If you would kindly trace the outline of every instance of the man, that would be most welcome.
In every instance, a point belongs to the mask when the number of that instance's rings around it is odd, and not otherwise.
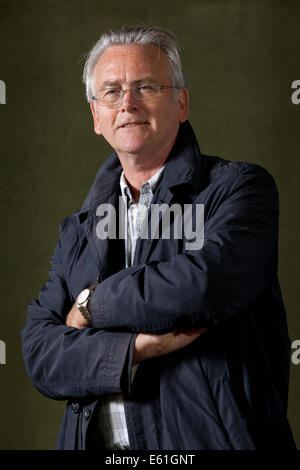
[[[36,388],[51,398],[68,400],[57,444],[57,449],[238,449],[295,448],[294,442],[286,416],[287,411],[290,347],[285,313],[277,277],[278,202],[275,184],[267,171],[257,165],[202,155],[188,120],[188,93],[182,71],[178,47],[174,36],[163,28],[135,26],[105,33],[88,55],[84,76],[96,133],[105,137],[115,151],[100,169],[81,210],[62,221],[60,237],[53,256],[49,280],[37,300],[29,304],[27,321],[22,332],[23,350],[27,370]],[[194,208],[192,222],[200,230],[197,208],[204,204],[204,244],[195,248],[184,232],[181,238],[170,229],[170,237],[144,237],[142,229],[150,223],[152,206]],[[113,230],[112,218],[105,218],[110,207],[116,208],[118,238]],[[103,236],[103,219],[109,224],[108,237]]]

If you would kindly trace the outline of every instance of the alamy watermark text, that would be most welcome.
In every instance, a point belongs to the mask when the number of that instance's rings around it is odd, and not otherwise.
[[[295,90],[292,94],[291,96],[291,100],[294,105],[298,105],[300,102],[300,80],[294,80],[291,85],[291,88]]]
[[[149,211],[149,222],[147,215],[144,220],[139,231],[139,238],[144,239],[160,239],[171,239],[171,231],[175,240],[184,238],[186,250],[199,250],[203,247],[204,241],[204,204],[184,204],[183,208],[178,204],[169,205],[164,204],[151,204]],[[98,238],[102,240],[107,239],[117,239],[117,215],[115,207],[112,204],[106,203],[98,206],[96,212],[96,216],[101,217],[100,221],[96,224],[96,233]],[[125,205],[121,196],[119,198],[119,206],[118,215],[119,221],[118,239],[126,239],[126,234],[124,220],[126,220],[126,214]]]
[[[293,351],[292,354],[291,360],[294,365],[299,365],[300,363],[300,340],[294,340],[292,343],[291,347]]]
[[[5,363],[6,365],[6,345],[4,341],[2,340],[0,340],[0,364],[4,365]]]
[[[6,104],[6,86],[4,81],[2,80],[0,80],[0,104]]]

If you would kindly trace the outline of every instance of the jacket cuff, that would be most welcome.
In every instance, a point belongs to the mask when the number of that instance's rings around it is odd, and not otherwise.
[[[125,393],[131,390],[130,386],[134,344],[135,338],[133,342],[131,333],[121,332],[123,333],[109,333],[112,335],[111,348],[107,350],[106,369],[106,373],[109,378],[110,388],[115,391],[112,393]]]
[[[121,373],[120,385],[121,391],[130,394],[134,377],[138,367],[138,364],[133,366],[133,357],[136,335],[138,334],[121,332],[115,332],[115,338],[124,336],[125,342],[120,341],[116,341],[115,345],[112,349],[120,356],[115,360],[122,362],[122,357],[124,357],[124,347],[127,343],[127,350],[125,359]],[[100,284],[92,295],[89,305],[89,311],[91,318],[92,328],[104,328],[105,318],[102,307],[103,291],[100,294],[100,288],[103,284]],[[131,337],[128,345],[128,340],[128,336]]]
[[[105,329],[113,326],[115,319],[111,317],[109,310],[109,305],[107,305],[106,297],[106,289],[109,284],[109,277],[98,285],[96,289],[92,295],[89,304],[89,311],[91,318],[92,327]],[[135,272],[138,268],[137,266],[133,266],[122,270],[117,273],[120,281]]]

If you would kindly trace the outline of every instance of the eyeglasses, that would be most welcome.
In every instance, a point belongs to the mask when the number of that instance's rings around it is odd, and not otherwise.
[[[167,85],[160,85],[155,83],[149,82],[143,82],[136,85],[132,87],[127,89],[123,89],[118,87],[111,87],[103,88],[98,90],[95,96],[92,97],[99,105],[104,106],[116,106],[120,105],[126,92],[130,91],[135,99],[139,101],[148,101],[155,100],[163,89],[170,88],[178,89],[178,87]]]

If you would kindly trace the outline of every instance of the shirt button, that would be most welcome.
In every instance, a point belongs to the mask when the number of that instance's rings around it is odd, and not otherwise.
[[[79,412],[80,406],[78,402],[73,402],[71,405],[71,409],[73,413],[77,414]]]
[[[91,414],[91,410],[89,409],[85,411],[84,416],[86,419],[89,419]]]

